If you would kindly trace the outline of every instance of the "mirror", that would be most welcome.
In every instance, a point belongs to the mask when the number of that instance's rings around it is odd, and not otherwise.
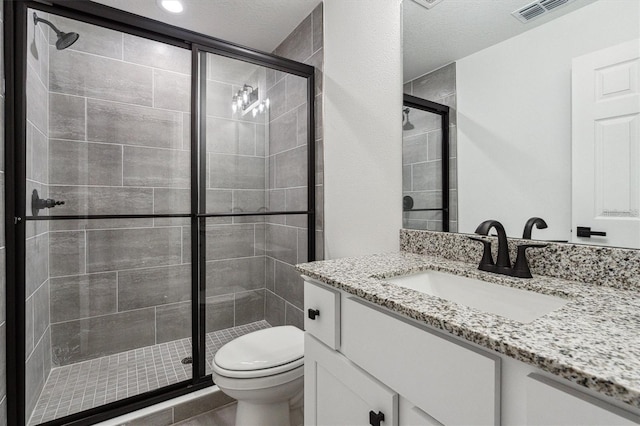
[[[640,248],[640,2],[633,0],[542,0],[533,3],[520,0],[446,0],[422,2],[403,0],[404,93],[451,107],[449,166],[450,231],[473,233],[478,224],[487,219],[500,220],[510,237],[521,238],[528,218],[540,217],[548,224],[546,229],[532,228],[532,239]],[[416,167],[413,155],[403,155],[403,196],[415,192],[411,184],[425,178],[420,173],[430,167]],[[423,149],[428,151],[430,128],[417,126],[409,132],[403,130],[403,151],[416,148],[415,134],[425,134]],[[420,221],[405,212],[404,227],[439,230],[437,221]]]

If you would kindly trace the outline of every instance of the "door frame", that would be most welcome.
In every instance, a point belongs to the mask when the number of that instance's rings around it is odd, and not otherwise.
[[[4,0],[4,57],[6,86],[5,99],[5,204],[6,264],[6,333],[7,413],[8,425],[24,426],[28,420],[25,414],[25,360],[25,251],[26,221],[40,220],[107,219],[161,217],[182,217],[191,219],[192,277],[191,282],[192,304],[192,341],[193,371],[191,379],[44,423],[49,426],[66,424],[79,425],[90,425],[213,385],[211,375],[205,375],[205,249],[204,226],[207,217],[290,215],[307,215],[308,261],[315,260],[315,74],[315,68],[309,65],[184,29],[86,0],[49,0],[45,3],[28,0]],[[53,14],[190,50],[192,54],[191,101],[191,212],[187,214],[133,215],[26,216],[26,126],[27,8]],[[205,129],[199,116],[205,100],[198,91],[202,85],[200,79],[205,65],[198,60],[202,51],[252,63],[307,79],[307,189],[308,201],[306,210],[290,211],[238,213],[206,213],[203,163],[206,159]]]

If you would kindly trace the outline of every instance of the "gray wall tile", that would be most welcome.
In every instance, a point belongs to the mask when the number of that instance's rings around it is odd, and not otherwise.
[[[190,184],[190,153],[186,151],[169,150],[150,148],[143,148],[124,146],[124,153],[123,177],[125,186],[168,187],[174,187],[189,188]]]
[[[49,137],[54,138],[78,140],[83,140],[86,138],[85,131],[85,98],[54,93],[49,93]]]
[[[87,231],[87,272],[99,272],[142,267],[161,266],[181,263],[181,230],[178,226],[168,228],[129,229],[119,230],[105,230]]]
[[[176,265],[172,266],[141,269],[118,272],[118,311],[123,311],[178,302],[184,302],[191,299],[191,265]]]
[[[51,221],[50,231],[77,230],[106,229],[119,228],[133,228],[150,227],[154,226],[153,219],[151,218],[133,219],[124,218],[118,219],[92,219]]]
[[[191,51],[151,40],[127,34],[123,34],[124,46],[124,59],[125,61],[168,70],[190,75],[191,71]]]
[[[53,353],[53,361],[55,365],[63,365],[151,345],[155,344],[155,308],[143,309],[73,321],[53,324],[51,334]]]
[[[224,213],[232,211],[233,201],[233,191],[229,190],[207,189],[206,194],[206,198],[207,212]],[[230,223],[230,218],[218,218],[216,219],[210,218],[206,221],[209,224],[216,220],[222,220]]]
[[[285,81],[283,78],[282,80],[269,89],[266,96],[270,99],[270,119],[272,120],[277,118],[286,112],[286,86]]]
[[[53,232],[49,233],[49,250],[50,272],[50,277],[85,274],[85,231],[62,231],[60,232]]]
[[[190,199],[190,189],[162,188],[153,188],[153,208],[155,214],[171,214],[190,213],[191,208]],[[190,224],[190,218],[154,218],[155,226],[180,225],[186,225]]]
[[[117,59],[122,59],[122,52],[123,46],[122,37],[122,33],[102,27],[55,15],[50,15],[50,21],[59,28],[64,28],[64,32],[77,32],[82,36],[69,49]],[[53,46],[57,39],[53,30],[49,28],[49,44]]]
[[[304,331],[304,320],[303,311],[300,309],[295,307],[287,302],[286,307],[286,316],[285,325],[292,325]]]
[[[402,151],[403,165],[423,162],[428,160],[428,134],[424,133],[412,136],[403,136],[403,144]]]
[[[250,291],[235,294],[235,325],[237,326],[261,320],[265,318],[265,292],[264,288],[259,290]]]
[[[122,146],[109,144],[77,142],[50,139],[50,161],[49,178],[51,184],[74,185],[95,185],[118,186],[122,185]]]
[[[232,294],[223,296],[208,297],[206,300],[206,331],[207,333],[233,327],[234,326],[235,300],[234,302],[235,296]]]
[[[49,186],[49,194],[51,198],[65,201],[64,205],[56,207],[55,214],[66,215],[76,215],[87,214],[91,215],[122,214],[151,214],[153,209],[153,189],[147,188],[105,187]]]
[[[307,179],[307,149],[305,145],[276,155],[275,176],[275,186],[278,188],[298,186],[302,186],[306,185]]]
[[[6,320],[6,274],[3,272],[6,271],[6,247],[0,247],[0,325]],[[0,344],[4,341],[0,338]],[[2,383],[0,379],[0,387]],[[0,372],[2,369],[0,365]],[[2,394],[0,391],[0,395]]]
[[[153,107],[159,108],[189,112],[191,105],[191,79],[189,75],[180,74],[161,70],[153,70],[154,83],[153,88]]]
[[[285,301],[280,297],[276,295],[271,291],[266,291],[265,312],[265,319],[272,327],[278,326],[285,325]]]
[[[303,309],[303,281],[299,273],[298,273],[292,265],[277,261],[275,265],[276,278],[275,285],[275,293],[299,309]]]
[[[26,296],[28,297],[47,280],[49,273],[49,235],[46,233],[26,240],[25,255],[26,266],[25,269],[25,278]],[[52,272],[54,271],[53,258],[51,266]]]
[[[184,303],[177,303],[156,307],[156,343],[162,343],[185,338],[191,336],[191,303],[186,302]]]
[[[266,194],[264,190],[233,190],[233,212],[264,212],[266,209],[266,203],[265,198]]]
[[[265,163],[263,158],[259,157],[251,157],[217,154],[212,154],[209,156],[210,182],[209,187],[214,188],[253,189],[265,189]]]
[[[34,316],[34,299],[31,295],[25,302],[25,353],[28,358],[32,353],[35,345],[34,338],[34,325],[35,321]]]
[[[55,278],[50,279],[51,297],[51,319],[53,323],[113,313],[117,311],[117,275],[116,272]]]
[[[178,149],[182,147],[182,124],[183,118],[181,113],[138,106],[87,99],[87,138],[91,141],[164,148],[173,148]]]
[[[312,19],[312,46],[314,52],[323,47],[323,3],[321,2],[316,7],[313,11],[311,15]]]
[[[34,322],[34,342],[40,341],[50,324],[50,297],[49,282],[47,281],[33,294]]]
[[[231,103],[233,96],[240,87],[235,88],[230,84],[210,80],[206,80],[206,112],[207,116],[212,116],[224,118],[233,118],[233,113]]]
[[[36,404],[45,381],[44,358],[43,344],[41,343],[33,352],[26,362],[25,381],[25,388],[26,401],[25,412],[28,418]]]
[[[301,62],[303,62],[313,54],[312,37],[312,19],[310,15],[304,19],[293,31],[277,48],[275,52],[277,55]]]
[[[212,261],[206,262],[206,291],[207,297],[234,293],[261,288],[265,288],[265,257],[253,257]]]
[[[287,112],[301,105],[306,104],[307,100],[307,82],[306,78],[301,77],[292,75],[287,75],[285,79],[286,85],[286,106]]]
[[[44,134],[48,135],[48,95],[47,90],[40,79],[38,77],[36,72],[32,67],[28,66],[27,69],[27,85],[26,89],[27,97],[27,119]]]
[[[440,190],[442,185],[442,161],[428,161],[430,162],[414,164],[413,167],[412,174],[413,190]]]
[[[69,49],[62,51],[57,51],[52,45],[49,49],[56,54],[50,55],[50,91],[55,92],[133,104],[151,106],[153,97],[152,88],[152,70],[146,67],[98,56],[86,54]]]
[[[27,154],[26,159],[27,179],[46,184],[48,181],[48,172],[49,168],[48,163],[48,154],[49,150],[48,143],[48,138],[32,125],[28,122],[27,127]]]
[[[242,224],[238,225],[230,225],[206,226],[206,260],[230,259],[228,258],[246,257],[254,256],[254,225],[250,224]]]
[[[296,110],[292,110],[271,121],[269,125],[269,155],[277,154],[296,147],[297,145],[297,117]]]
[[[227,154],[255,155],[256,151],[256,124],[208,116],[206,120],[207,130],[206,136],[207,142],[207,152]]]
[[[297,230],[296,228],[274,224],[267,224],[266,233],[266,244],[268,256],[272,257],[286,263],[295,264],[297,260]]]

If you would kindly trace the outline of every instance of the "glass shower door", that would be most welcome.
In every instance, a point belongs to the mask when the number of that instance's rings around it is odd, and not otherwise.
[[[38,424],[191,379],[193,366],[180,362],[191,354],[190,164],[191,51],[36,10],[28,10],[26,205],[26,416],[30,424]],[[74,44],[61,46],[48,22],[62,31],[79,35]]]

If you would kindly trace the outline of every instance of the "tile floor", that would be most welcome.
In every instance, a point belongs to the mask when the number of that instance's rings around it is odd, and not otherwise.
[[[180,360],[191,355],[191,339],[179,340],[129,351],[52,369],[28,425],[34,425],[153,390],[191,378],[192,366],[182,364]],[[237,337],[250,332],[270,327],[264,320],[207,334],[206,356],[207,364],[207,372],[210,372],[213,356],[221,346]]]

